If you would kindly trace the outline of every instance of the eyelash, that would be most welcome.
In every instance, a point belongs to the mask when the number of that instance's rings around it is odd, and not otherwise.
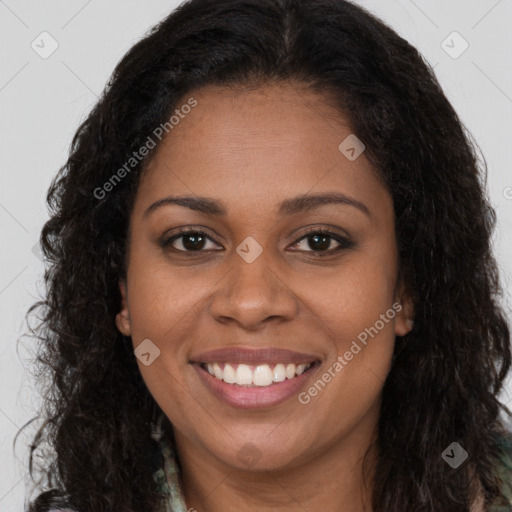
[[[315,228],[302,233],[301,236],[291,245],[295,245],[305,239],[313,235],[326,235],[340,244],[337,248],[323,251],[313,250],[298,252],[306,252],[313,253],[320,257],[340,252],[345,249],[353,247],[354,243],[349,239],[329,229],[323,228],[324,229]],[[200,235],[211,241],[216,242],[203,231],[199,230],[187,229],[186,228],[171,237],[163,238],[160,243],[161,247],[165,249],[170,247],[174,241],[188,235]],[[199,254],[205,252],[205,250],[191,251],[187,250],[175,249],[171,247],[172,250],[179,253],[195,253]]]

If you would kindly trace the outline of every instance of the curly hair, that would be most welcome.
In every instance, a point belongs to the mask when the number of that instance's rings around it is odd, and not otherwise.
[[[496,470],[500,455],[499,439],[508,432],[504,417],[512,413],[497,399],[511,365],[509,328],[499,300],[502,290],[490,243],[496,215],[486,195],[486,164],[477,157],[476,144],[445,96],[431,68],[415,48],[367,10],[343,0],[186,0],[129,50],[116,67],[102,95],[73,138],[69,158],[51,184],[47,196],[50,217],[43,227],[40,242],[46,259],[44,299],[33,305],[26,315],[39,313],[37,325],[29,329],[38,337],[38,377],[45,397],[39,419],[43,419],[30,450],[30,472],[34,451],[44,442],[55,451],[37,484],[46,488],[30,505],[31,512],[42,512],[60,502],[82,512],[154,510],[157,498],[152,473],[163,463],[157,442],[151,437],[151,423],[162,412],[144,384],[129,341],[116,329],[114,317],[120,309],[119,279],[124,277],[129,220],[137,188],[151,155],[139,161],[106,195],[97,192],[133,156],[159,124],[165,123],[184,97],[201,86],[241,87],[289,80],[334,98],[338,109],[349,117],[354,132],[367,145],[365,154],[387,186],[393,200],[400,272],[414,300],[415,328],[404,337],[396,336],[392,367],[383,388],[372,502],[374,512],[468,511],[479,489],[487,505],[500,499],[500,480]],[[456,439],[471,456],[468,462],[455,471],[440,461],[441,452]]]

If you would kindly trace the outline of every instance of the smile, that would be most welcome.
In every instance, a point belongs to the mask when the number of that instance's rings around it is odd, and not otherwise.
[[[304,388],[321,366],[326,355],[300,352],[274,347],[257,348],[238,346],[229,346],[191,355],[188,361],[210,397],[218,400],[229,406],[240,409],[250,409],[271,408],[290,400]]]
[[[303,364],[286,363],[253,365],[230,363],[202,363],[200,366],[217,379],[229,384],[251,387],[255,386],[264,387],[271,386],[289,379],[294,379],[308,370],[314,362]]]

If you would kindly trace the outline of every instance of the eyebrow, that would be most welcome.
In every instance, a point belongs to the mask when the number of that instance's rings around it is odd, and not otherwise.
[[[369,209],[365,204],[351,197],[339,192],[331,192],[333,193],[318,194],[314,195],[308,194],[301,195],[282,201],[279,205],[278,212],[280,216],[287,216],[312,210],[328,204],[337,204],[353,206],[369,216],[371,216]],[[175,204],[192,210],[211,215],[223,217],[227,216],[227,208],[223,202],[212,198],[197,196],[169,196],[152,203],[143,214],[144,218],[156,210],[166,205]]]

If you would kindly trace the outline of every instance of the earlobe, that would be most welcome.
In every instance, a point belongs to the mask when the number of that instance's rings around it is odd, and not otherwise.
[[[131,336],[131,326],[129,313],[127,305],[126,283],[125,283],[124,279],[119,279],[119,287],[121,295],[121,311],[117,314],[115,319],[116,325],[118,329],[123,335],[127,336]]]
[[[403,306],[402,310],[397,314],[395,322],[395,334],[399,336],[404,336],[410,332],[414,327],[413,315],[409,312],[411,308],[404,305]]]
[[[411,298],[409,293],[402,287],[398,300],[401,306],[401,310],[397,313],[395,323],[395,334],[399,336],[404,336],[410,332],[414,327],[414,309],[413,302]]]

